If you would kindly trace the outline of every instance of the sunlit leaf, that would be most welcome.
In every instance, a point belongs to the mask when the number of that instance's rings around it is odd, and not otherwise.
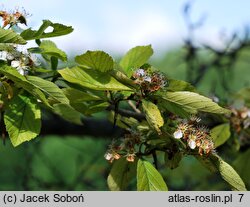
[[[131,76],[134,70],[146,63],[153,53],[153,50],[150,44],[146,46],[138,46],[133,48],[129,50],[121,60],[120,63],[125,72],[128,76],[129,77]]]
[[[168,189],[166,184],[161,175],[154,167],[151,163],[145,160],[143,160],[139,159],[137,165],[137,190],[140,191],[167,191]]]
[[[27,76],[27,80],[33,85],[37,88],[42,91],[49,97],[55,100],[60,103],[70,104],[68,99],[64,94],[60,88],[52,82],[45,80],[39,77],[33,76]]]
[[[57,58],[63,61],[65,61],[67,60],[67,56],[65,52],[64,52],[58,48],[57,47],[55,43],[49,40],[45,40],[43,41],[42,41],[39,47],[31,48],[29,48],[29,52],[34,53],[36,53],[44,55],[52,56]]]
[[[52,23],[51,21],[47,20],[43,20],[43,23],[38,30],[33,30],[30,28],[26,30],[25,30],[20,34],[23,39],[28,40],[38,39],[54,37],[59,36],[65,35],[70,33],[74,30],[73,29],[71,26],[67,26],[57,23]],[[46,33],[46,29],[51,27],[54,30],[47,32]]]
[[[75,57],[75,61],[79,64],[84,66],[90,68],[98,70],[102,72],[106,72],[112,70],[114,66],[113,58],[106,53],[102,51],[87,51],[87,52],[79,56],[77,56]]]
[[[175,105],[180,107],[186,111],[190,113],[196,113],[200,111],[219,114],[230,113],[230,111],[221,107],[210,99],[208,98],[193,92],[185,91],[179,91],[175,92],[165,92],[161,93],[160,99],[162,99],[175,104]]]
[[[144,112],[146,116],[146,118],[150,126],[156,130],[158,134],[162,134],[161,133],[160,127],[162,127],[164,123],[164,121],[159,110],[157,106],[151,102],[150,101],[142,100],[142,105]]]
[[[20,35],[16,33],[12,30],[8,30],[0,28],[0,43],[9,43],[22,44],[26,44],[26,42]]]
[[[131,90],[130,88],[117,81],[117,80],[108,74],[105,74],[96,70],[89,69],[85,69],[78,67],[74,67],[70,69],[68,68],[61,70],[58,71],[61,75],[66,81],[80,85],[80,86],[96,90]]]
[[[26,141],[29,141],[34,138],[40,133],[41,123],[41,112],[35,100],[32,98],[26,95],[27,96],[18,95],[13,98],[10,102],[7,109],[4,114],[4,120],[11,142],[13,146],[17,146]]]

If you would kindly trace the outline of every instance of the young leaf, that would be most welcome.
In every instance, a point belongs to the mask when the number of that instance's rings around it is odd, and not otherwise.
[[[179,91],[175,92],[167,92],[161,93],[160,99],[161,97],[162,99],[170,102],[173,103],[178,106],[190,113],[196,113],[199,111],[207,112],[212,113],[222,114],[226,113],[230,113],[230,111],[221,107],[210,99],[208,98],[193,92],[185,91]]]
[[[106,53],[102,51],[87,51],[87,52],[79,56],[77,56],[75,57],[75,61],[79,64],[85,66],[85,67],[94,69],[98,70],[102,72],[106,72],[112,70],[114,66],[114,63],[112,57],[111,57]]]
[[[59,104],[54,104],[53,107],[55,113],[59,115],[66,120],[73,123],[80,125],[82,125],[81,117],[81,113],[80,113],[73,108],[69,105],[68,104],[58,103]]]
[[[61,103],[69,104],[69,100],[68,99],[64,94],[60,88],[52,82],[48,81],[38,77],[34,76],[27,76],[27,80],[33,85],[37,88],[42,91],[48,96],[58,102]]]
[[[132,162],[128,162],[125,158],[120,158],[119,160],[115,160],[113,164],[112,168],[109,175],[108,176],[107,180],[108,186],[111,191],[117,191],[126,190],[127,187],[129,183],[136,174],[136,161],[131,163]]]
[[[161,133],[160,127],[162,127],[164,123],[164,121],[159,110],[157,106],[151,102],[150,101],[142,100],[142,105],[144,112],[146,116],[146,118],[150,126],[156,130],[158,134],[162,134]]]
[[[100,72],[96,70],[89,69],[85,69],[78,67],[74,67],[70,69],[68,68],[61,70],[58,71],[65,80],[71,83],[74,83],[80,85],[80,86],[96,90],[126,90],[128,91],[133,90],[119,82],[114,78],[108,74]]]
[[[230,131],[230,127],[229,123],[226,123],[219,125],[210,130],[211,134],[211,136],[214,142],[215,146],[216,147],[217,147],[223,144],[229,139],[231,135]]]
[[[132,76],[133,70],[138,68],[147,62],[150,57],[152,56],[153,52],[151,45],[146,45],[148,46],[139,46],[135,47],[128,51],[122,59],[121,58],[120,64],[124,70],[128,77]]]
[[[240,177],[234,169],[229,164],[224,161],[217,155],[212,154],[209,157],[203,158],[202,159],[197,157],[199,161],[203,164],[205,163],[205,167],[206,167],[213,172],[219,172],[222,178],[231,186],[233,190],[242,191],[246,191],[246,188],[244,183]]]
[[[42,41],[39,47],[31,48],[30,47],[29,52],[34,53],[36,53],[44,55],[52,56],[57,58],[63,61],[67,61],[67,57],[66,53],[59,49],[57,47],[55,43],[49,40],[45,40],[43,41]]]
[[[7,30],[0,28],[0,43],[9,43],[22,44],[26,44],[26,42],[20,35],[16,33],[12,30]]]
[[[40,133],[41,123],[41,112],[36,102],[32,97],[19,95],[13,98],[10,102],[6,111],[5,112],[4,116],[4,120],[10,139],[12,143],[15,147],[26,141],[29,141],[34,138]]]
[[[30,40],[46,38],[54,37],[59,36],[65,35],[71,33],[73,30],[74,29],[70,26],[66,26],[61,24],[55,23],[50,22],[52,21],[47,20],[43,20],[43,24],[41,26],[37,31],[35,30],[31,30],[30,28],[26,30],[25,30],[20,34],[22,38],[26,40]],[[53,29],[53,31],[49,32],[44,31],[51,26]]]
[[[145,160],[143,160],[139,159],[137,165],[137,190],[140,191],[167,191],[168,189],[166,184],[161,175],[154,167],[151,163]]]

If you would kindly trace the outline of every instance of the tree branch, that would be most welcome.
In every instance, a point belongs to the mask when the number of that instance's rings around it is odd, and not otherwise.
[[[121,115],[122,116],[128,117],[132,117],[138,120],[139,121],[145,120],[146,116],[145,118],[145,114],[141,113],[134,112],[126,109],[120,109],[118,108],[116,112],[117,113]],[[107,107],[106,110],[111,111],[115,111],[115,106],[113,105],[111,105]]]

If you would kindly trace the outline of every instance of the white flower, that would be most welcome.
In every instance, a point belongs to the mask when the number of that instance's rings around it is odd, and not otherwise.
[[[16,68],[18,72],[22,75],[26,75],[28,72],[29,67],[22,64],[22,62],[17,60],[13,60],[11,63],[11,67],[12,67]]]
[[[143,69],[137,69],[136,71],[136,75],[140,76],[141,77],[145,75],[145,70]]]
[[[195,149],[196,147],[196,142],[194,140],[190,139],[188,140],[188,144],[191,149]]]
[[[151,82],[151,77],[147,76],[144,78],[144,81],[149,82]]]
[[[106,152],[104,156],[106,160],[111,161],[114,159],[113,156],[114,155],[108,152],[107,153]]]
[[[176,130],[178,131],[175,131],[173,135],[175,137],[173,138],[179,139],[183,137],[183,134],[181,130]]]
[[[5,51],[1,51],[0,54],[0,60],[2,60],[6,61],[7,59],[7,52]]]

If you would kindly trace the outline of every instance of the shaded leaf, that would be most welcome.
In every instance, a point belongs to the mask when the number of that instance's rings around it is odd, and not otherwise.
[[[40,133],[41,123],[41,112],[36,102],[32,97],[19,95],[13,98],[10,102],[7,109],[4,114],[4,120],[11,142],[15,147],[26,141],[29,141],[34,138]]]
[[[106,53],[102,51],[87,51],[87,52],[79,56],[77,56],[75,57],[75,61],[79,64],[84,66],[90,68],[98,70],[102,72],[106,72],[112,70],[114,66],[113,58]]]
[[[133,48],[128,51],[122,59],[121,58],[120,64],[124,70],[128,77],[130,77],[135,69],[139,68],[141,66],[146,63],[153,53],[153,50],[150,44],[146,46],[138,46]]]
[[[26,40],[30,40],[46,38],[54,37],[59,36],[65,35],[71,33],[73,30],[74,29],[70,26],[66,26],[62,24],[56,23],[52,23],[51,21],[47,20],[43,20],[43,23],[38,30],[33,30],[30,28],[26,30],[25,30],[20,34],[22,38]],[[50,32],[46,32],[46,29],[50,27],[54,28],[52,29],[54,30]]]
[[[230,127],[229,123],[225,123],[220,125],[219,125],[211,129],[210,133],[215,145],[215,147],[217,147],[223,144],[229,139],[231,135],[230,131]]]
[[[111,191],[119,191],[126,190],[127,187],[129,183],[136,174],[136,167],[137,161],[130,163],[132,162],[128,162],[124,157],[117,160],[115,160],[113,164],[112,168],[109,175],[108,176],[107,180],[108,186]]]
[[[12,30],[7,30],[0,28],[0,43],[9,43],[22,44],[26,44],[26,42],[20,35],[16,33]]]
[[[80,86],[96,90],[133,90],[119,82],[114,78],[108,74],[105,74],[96,70],[86,69],[85,69],[78,67],[74,67],[70,69],[68,68],[61,70],[58,71],[61,75],[66,81],[80,85]]]
[[[139,159],[137,165],[137,190],[140,191],[167,191],[168,189],[166,184],[161,175],[154,167],[151,163],[145,160],[143,160]]]
[[[101,100],[101,98],[95,95],[85,92],[72,88],[65,88],[61,90],[63,91],[63,92],[70,101],[72,103],[78,103],[88,101],[94,101]]]
[[[164,123],[164,121],[159,110],[157,106],[151,102],[150,101],[142,100],[142,104],[143,110],[146,116],[146,118],[150,126],[156,130],[158,134],[162,134],[161,133],[160,127],[162,127]]]
[[[181,160],[183,156],[184,155],[180,152],[176,152],[176,154],[175,152],[171,158],[169,155],[169,153],[165,153],[165,162],[166,166],[170,168],[171,169],[177,168],[178,167]]]
[[[45,40],[43,41],[42,41],[39,47],[31,48],[29,48],[29,52],[34,53],[36,53],[44,55],[52,56],[57,58],[63,61],[67,61],[67,57],[66,53],[59,49],[57,47],[55,43],[49,40]]]
[[[82,125],[81,117],[81,113],[80,113],[73,108],[71,106],[67,104],[60,103],[58,104],[54,104],[53,107],[54,112],[59,115],[64,119],[70,122],[77,124]]]
[[[198,112],[199,111],[222,114],[226,113],[230,113],[230,111],[221,107],[210,99],[208,98],[193,92],[185,91],[178,91],[176,92],[167,92],[161,93],[161,94],[160,98],[175,104],[175,105],[180,107],[186,111],[193,114]]]
[[[199,158],[197,155],[198,160],[203,164],[210,170],[213,172],[217,172],[220,173],[221,177],[230,185],[233,190],[244,191],[246,191],[246,188],[244,183],[238,174],[234,169],[232,169],[234,168],[224,161],[217,155],[216,155],[213,154],[208,157],[203,158],[199,156]]]

